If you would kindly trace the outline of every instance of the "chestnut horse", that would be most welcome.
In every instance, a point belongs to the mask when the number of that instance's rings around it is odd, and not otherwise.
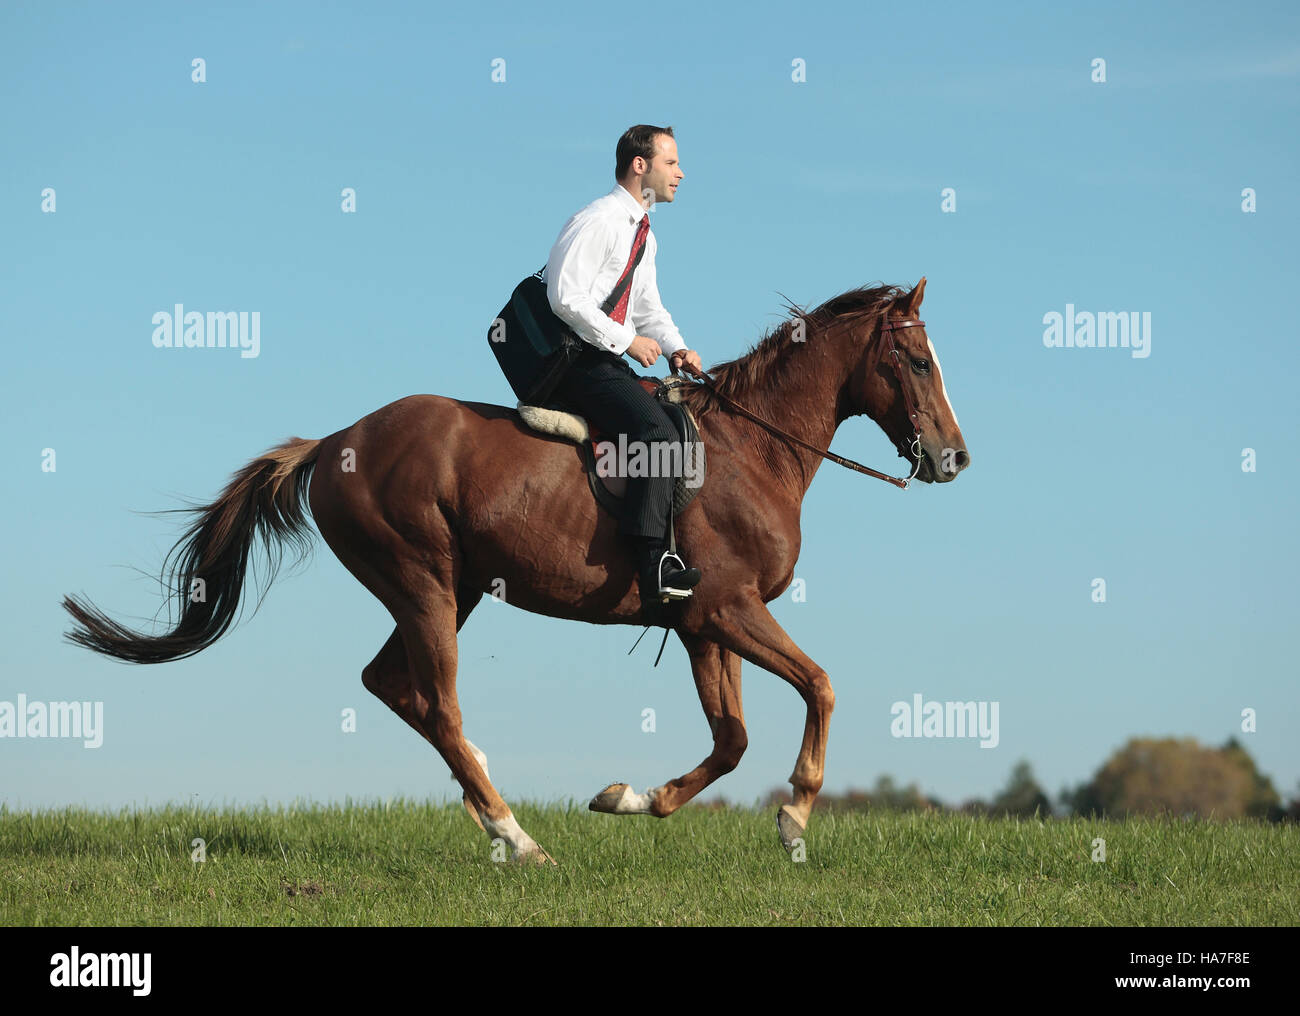
[[[612,515],[599,506],[586,485],[579,446],[529,430],[514,409],[421,394],[399,400],[322,440],[291,439],[244,466],[212,504],[200,507],[163,567],[179,619],[167,634],[149,636],[124,627],[81,598],[64,599],[76,624],[68,637],[77,644],[131,663],[159,663],[194,655],[225,634],[236,614],[251,547],[259,536],[276,566],[286,544],[304,553],[311,538],[304,494],[321,535],[340,560],[389,610],[396,629],[363,673],[361,682],[438,750],[463,790],[466,809],[485,832],[508,842],[514,859],[550,860],[518,823],[489,780],[486,757],[464,736],[456,689],[458,632],[485,592],[500,593],[517,607],[552,616],[605,624],[645,623],[633,559]],[[854,289],[781,323],[746,355],[713,368],[711,382],[681,386],[708,450],[709,478],[676,522],[676,534],[704,579],[667,620],[689,655],[699,696],[713,734],[712,750],[698,767],[667,783],[638,794],[624,784],[609,785],[590,804],[598,812],[668,816],[738,764],[747,744],[741,697],[741,659],[793,684],[807,706],[804,736],[792,776],[793,801],[777,811],[778,834],[788,850],[804,832],[822,779],[833,693],[827,673],[795,645],[765,607],[790,584],[800,549],[800,507],[822,457],[840,423],[862,413],[877,422],[922,482],[949,482],[969,461],[932,346],[918,317],[925,279],[909,292],[893,286]],[[735,405],[797,438],[794,442],[756,423]]]

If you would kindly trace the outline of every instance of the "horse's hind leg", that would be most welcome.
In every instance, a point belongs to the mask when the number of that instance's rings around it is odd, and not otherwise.
[[[384,646],[362,673],[362,684],[432,745],[431,739],[416,716],[412,706],[412,676],[400,632],[395,628]],[[458,592],[457,632],[461,627],[483,594],[476,590],[462,588]],[[490,779],[486,755],[466,738],[466,742],[485,774]],[[466,793],[462,798],[467,812],[479,828],[484,828]]]
[[[372,432],[364,422],[331,438],[321,457],[323,463],[337,450],[357,450],[357,459],[370,464],[359,474],[321,466],[312,476],[309,505],[322,536],[347,569],[380,600],[396,622],[398,632],[370,666],[367,684],[435,747],[462,788],[469,807],[489,836],[509,844],[515,858],[549,858],[517,824],[508,806],[490,783],[480,754],[464,737],[456,690],[457,630],[481,594],[462,587],[460,537],[450,517],[429,504],[431,485],[451,480],[428,473],[417,446],[407,466],[394,445],[393,435]]]
[[[520,826],[490,781],[462,731],[462,719],[456,692],[457,655],[454,596],[435,588],[409,599],[410,610],[397,613],[397,623],[411,672],[411,707],[422,730],[447,763],[486,832],[494,839],[501,838],[511,847],[514,860],[552,860]]]
[[[363,683],[430,743],[440,753],[464,791],[464,804],[474,819],[493,839],[500,837],[511,847],[513,859],[552,860],[522,829],[488,779],[485,755],[464,738],[456,692],[457,632],[482,595],[479,591],[456,586],[454,561],[445,576],[424,575],[416,588],[405,582],[398,586],[391,581],[391,572],[382,572],[348,546],[331,544],[342,561],[388,608],[397,620],[397,629],[363,672]]]

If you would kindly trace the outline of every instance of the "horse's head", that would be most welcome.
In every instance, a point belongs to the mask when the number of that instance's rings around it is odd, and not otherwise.
[[[882,428],[896,448],[916,471],[916,478],[923,482],[950,482],[971,460],[946,391],[936,353],[919,315],[926,282],[924,276],[910,293],[886,304],[878,318],[862,328],[872,330],[856,344],[863,356],[852,378],[849,395],[855,413],[865,413]]]

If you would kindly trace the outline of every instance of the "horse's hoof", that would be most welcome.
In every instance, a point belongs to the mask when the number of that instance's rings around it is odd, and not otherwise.
[[[788,805],[784,805],[778,810],[777,819],[778,830],[782,844],[787,851],[794,849],[794,840],[804,837],[805,825],[799,819],[794,810]]]
[[[589,810],[609,814],[617,814],[620,803],[624,800],[624,796],[630,792],[631,788],[626,783],[616,783],[608,786],[589,802]]]
[[[539,845],[534,848],[524,851],[517,851],[513,856],[513,861],[521,865],[547,865],[558,866],[556,861],[543,849]]]

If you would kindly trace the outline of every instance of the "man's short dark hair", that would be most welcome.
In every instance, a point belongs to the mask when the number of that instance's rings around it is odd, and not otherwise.
[[[661,127],[641,124],[631,127],[620,137],[616,149],[616,179],[621,181],[628,171],[634,158],[640,156],[650,163],[656,154],[656,138],[661,135],[674,136],[672,127]]]

